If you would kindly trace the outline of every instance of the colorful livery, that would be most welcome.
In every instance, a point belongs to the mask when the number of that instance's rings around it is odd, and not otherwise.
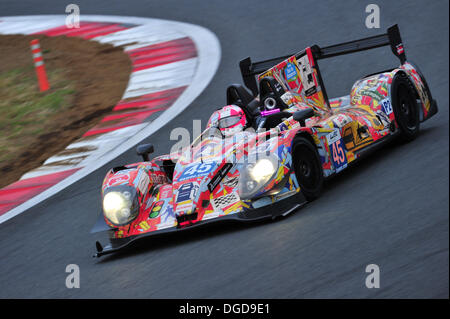
[[[386,34],[326,47],[311,46],[296,54],[253,63],[249,57],[239,63],[246,88],[240,85],[231,85],[226,92],[229,113],[235,112],[241,118],[245,115],[247,122],[232,122],[246,129],[225,136],[216,129],[220,115],[213,113],[204,131],[195,141],[178,152],[149,159],[148,154],[153,153],[153,146],[149,144],[138,146],[138,152],[143,158],[142,162],[113,168],[106,174],[102,189],[103,212],[92,231],[109,231],[110,243],[104,246],[97,242],[96,257],[120,250],[139,238],[180,231],[209,223],[229,220],[250,221],[287,215],[320,195],[325,179],[345,169],[375,148],[394,137],[410,142],[419,134],[420,123],[437,113],[437,105],[422,74],[416,66],[406,61],[406,55],[397,25],[389,28]],[[347,96],[329,99],[323,84],[318,62],[322,59],[388,45],[400,61],[399,67],[364,77],[356,82]]]

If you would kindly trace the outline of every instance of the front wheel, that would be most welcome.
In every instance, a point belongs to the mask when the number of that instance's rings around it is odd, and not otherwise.
[[[395,118],[401,133],[402,140],[407,141],[411,141],[415,139],[419,133],[420,123],[420,111],[416,99],[416,91],[411,82],[404,73],[398,73],[393,80],[392,93],[392,101]]]
[[[315,146],[306,138],[299,136],[293,140],[293,157],[295,173],[302,193],[309,202],[319,197],[322,190],[324,178],[321,162]]]

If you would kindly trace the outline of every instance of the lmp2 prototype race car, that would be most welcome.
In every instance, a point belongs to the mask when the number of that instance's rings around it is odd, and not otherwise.
[[[343,170],[383,143],[395,137],[409,142],[416,137],[421,123],[437,113],[437,105],[422,74],[417,67],[407,61],[398,27],[394,25],[384,34],[327,47],[311,46],[295,54],[254,63],[248,57],[239,63],[246,88],[240,85],[231,85],[227,90],[227,105],[212,114],[204,131],[193,142],[179,151],[149,159],[154,147],[150,144],[139,145],[136,152],[144,158],[142,162],[112,168],[105,177],[102,188],[103,212],[91,232],[108,231],[110,242],[105,246],[96,241],[97,257],[125,248],[139,238],[185,230],[210,223],[228,220],[249,221],[285,216],[319,196],[325,179]],[[349,95],[328,100],[317,61],[322,59],[388,45],[400,61],[400,66],[364,77],[354,83]]]

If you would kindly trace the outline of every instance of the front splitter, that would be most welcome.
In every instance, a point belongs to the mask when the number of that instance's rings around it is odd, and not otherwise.
[[[274,219],[281,216],[286,216],[291,213],[304,206],[308,202],[300,192],[287,198],[265,206],[257,209],[243,211],[238,213],[200,221],[185,227],[179,227],[175,226],[170,228],[158,230],[139,235],[131,236],[124,238],[114,238],[110,239],[110,244],[103,247],[100,242],[96,241],[96,247],[97,251],[93,257],[98,257],[124,250],[129,247],[135,242],[141,239],[152,237],[160,237],[172,233],[192,230],[212,224],[216,224],[228,222],[254,222],[269,219]]]

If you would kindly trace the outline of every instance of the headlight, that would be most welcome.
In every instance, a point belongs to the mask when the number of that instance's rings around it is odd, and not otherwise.
[[[257,159],[255,163],[245,163],[239,165],[240,172],[239,187],[240,197],[243,199],[247,199],[251,198],[259,192],[271,179],[277,171],[279,166],[278,157],[274,155],[268,156],[256,156]]]
[[[136,191],[132,188],[125,187],[116,187],[118,188],[113,187],[111,190],[104,194],[103,201],[103,208],[104,216],[113,224],[117,226],[121,226],[127,224],[136,217],[139,211],[138,206],[138,202],[137,195]]]
[[[273,174],[275,172],[275,168],[274,165],[271,160],[264,158],[259,160],[258,160],[254,166],[250,168],[249,173],[253,180],[259,183],[265,180],[267,181]]]

